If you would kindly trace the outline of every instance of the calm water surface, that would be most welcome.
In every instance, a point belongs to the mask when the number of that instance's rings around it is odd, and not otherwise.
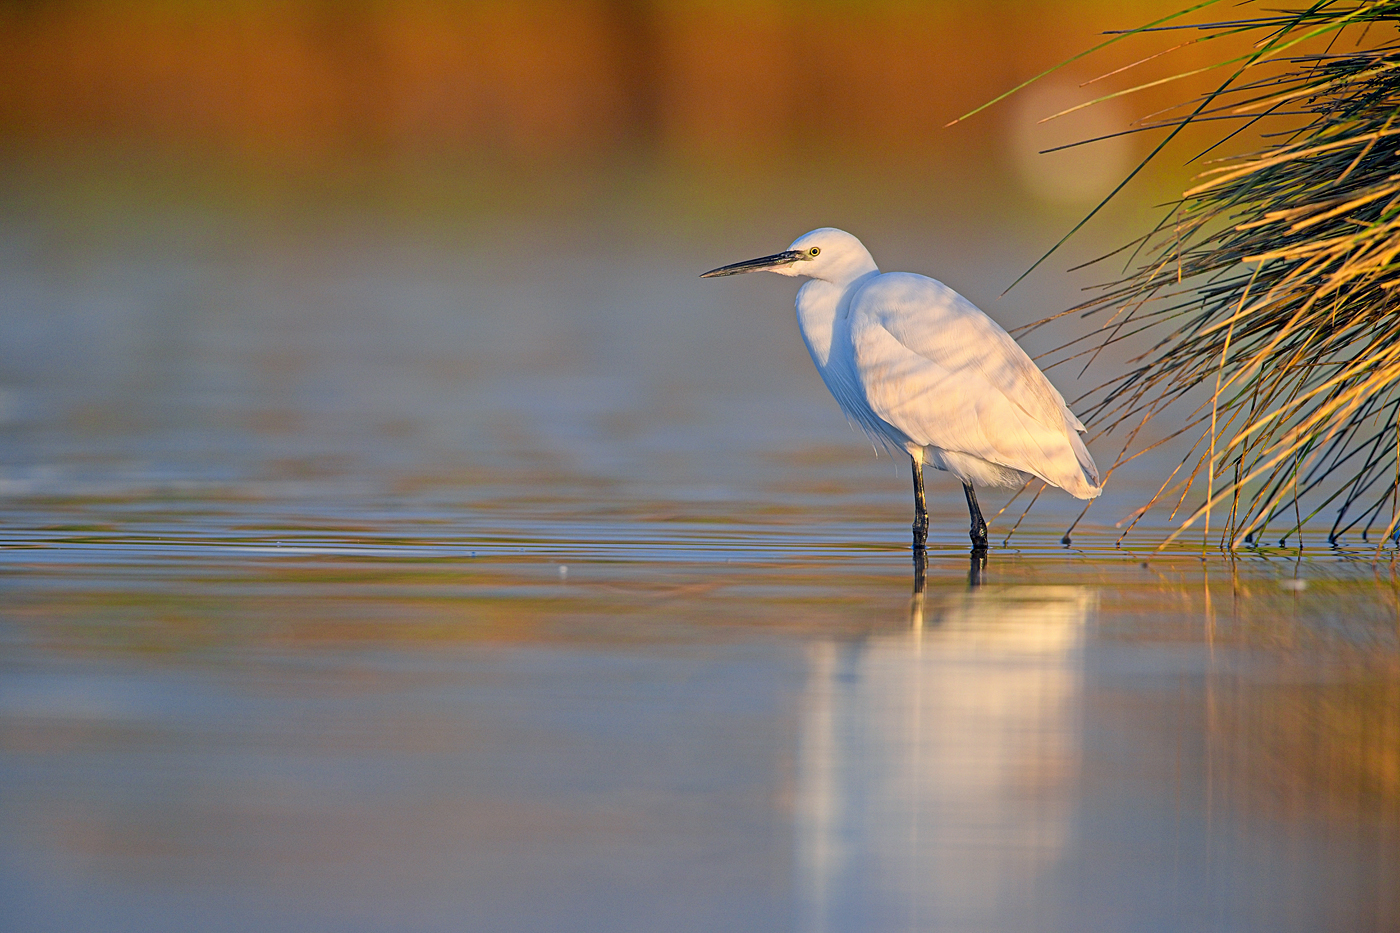
[[[971,585],[961,500],[953,483],[931,478],[936,541],[922,593],[910,572],[907,476],[846,428],[806,359],[792,321],[790,282],[699,283],[694,272],[783,246],[797,231],[755,231],[747,242],[646,231],[517,231],[486,244],[467,234],[360,220],[273,230],[198,216],[80,230],[18,214],[0,225],[0,928],[8,930],[1163,930],[1398,930],[1400,918],[1400,584],[1368,545],[1248,552],[1235,562],[1115,540],[1114,527],[1152,477],[1125,477],[1065,549],[1057,541],[1078,507],[1049,494]],[[1019,269],[987,266],[985,245],[878,231],[866,238],[889,265],[939,273],[1012,325],[1069,296],[1044,292],[997,304],[995,294]],[[1019,506],[992,524],[1001,541]]]

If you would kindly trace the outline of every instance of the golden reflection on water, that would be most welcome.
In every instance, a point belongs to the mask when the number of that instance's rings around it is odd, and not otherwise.
[[[1244,928],[1393,930],[1400,920],[1400,725],[1400,663],[1387,589],[1335,580],[1300,585],[1245,567],[1221,574],[1162,564],[1132,586],[1000,585],[921,591],[916,583],[907,628],[853,640],[819,640],[808,647],[795,806],[796,894],[803,929],[1124,929],[1157,912],[1213,928],[1247,917]],[[982,579],[1019,572],[994,558]]]
[[[874,884],[914,920],[965,929],[1018,897],[1065,853],[1079,773],[1080,659],[1085,624],[1096,602],[1093,591],[1083,586],[981,588],[924,603],[916,593],[911,630],[852,643],[817,642],[808,651],[809,678],[803,701],[796,823],[799,891],[804,930],[839,929],[857,893]]]

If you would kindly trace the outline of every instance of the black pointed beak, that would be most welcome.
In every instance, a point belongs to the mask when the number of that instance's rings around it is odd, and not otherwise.
[[[803,259],[805,255],[801,250],[788,250],[780,253],[740,262],[720,267],[704,273],[699,277],[706,278],[724,276],[755,271],[762,271],[782,267]]]

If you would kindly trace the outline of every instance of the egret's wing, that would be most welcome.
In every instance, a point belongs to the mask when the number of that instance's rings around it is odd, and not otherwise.
[[[932,278],[908,273],[892,273],[877,277],[857,298],[861,311],[871,316],[904,346],[953,373],[976,371],[1030,417],[1049,428],[1058,429],[1066,418],[1074,430],[1085,430],[1076,417],[1070,412],[1061,394],[1010,335],[1002,327],[957,292]]]
[[[853,298],[849,311],[853,370],[871,410],[919,443],[964,453],[1036,475],[1077,494],[1097,486],[1097,471],[1076,432],[1083,427],[1066,406],[1060,394],[1006,331],[953,290],[930,278],[906,273],[892,273],[875,278]]]

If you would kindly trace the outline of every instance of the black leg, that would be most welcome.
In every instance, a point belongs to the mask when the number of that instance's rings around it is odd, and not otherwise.
[[[929,523],[929,518],[926,510],[924,482],[921,461],[913,459],[913,478],[915,501],[915,519],[912,527],[913,539],[913,550],[917,556],[925,550]]]
[[[964,490],[970,514],[970,536],[974,550],[986,551],[987,546],[987,527],[983,517],[972,486],[965,483]]]

